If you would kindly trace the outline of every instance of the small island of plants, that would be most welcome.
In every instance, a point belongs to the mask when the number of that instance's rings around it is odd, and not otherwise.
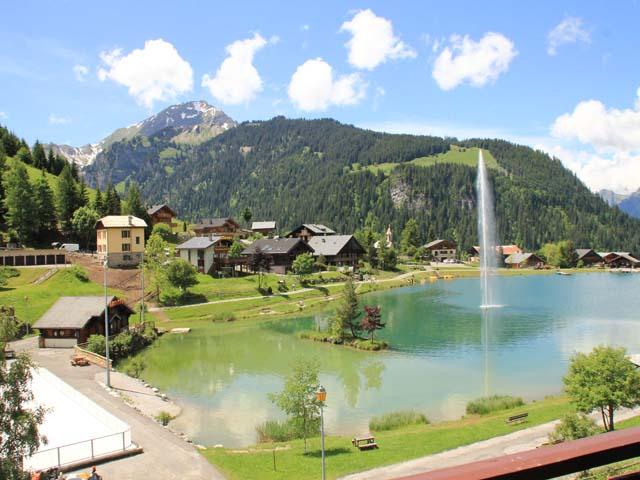
[[[344,345],[363,350],[374,351],[384,350],[389,346],[387,342],[375,339],[375,332],[384,328],[386,324],[382,322],[380,306],[364,306],[364,311],[360,310],[358,297],[353,279],[349,278],[345,284],[341,301],[337,305],[335,314],[331,320],[327,331],[303,331],[298,334],[299,338],[339,345]]]

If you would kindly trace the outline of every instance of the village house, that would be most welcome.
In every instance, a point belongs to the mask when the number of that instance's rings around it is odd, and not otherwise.
[[[442,262],[445,260],[456,260],[457,245],[454,241],[439,239],[428,243],[423,247],[428,257],[429,257],[438,262]]]
[[[496,246],[496,253],[498,258],[501,262],[505,262],[507,258],[511,255],[516,254],[522,254],[523,252],[519,246],[514,244],[504,245]],[[469,257],[469,261],[474,262],[478,262],[480,254],[480,246],[472,246],[468,251]]]
[[[229,239],[211,235],[208,237],[193,237],[176,247],[181,258],[194,266],[200,273],[211,273],[216,271],[220,271],[225,267],[233,268],[240,260],[229,259],[228,253],[233,241]]]
[[[596,252],[592,249],[575,249],[576,258],[577,262],[582,262],[582,266],[591,266],[603,263],[603,258]]]
[[[317,257],[323,256],[327,265],[356,267],[365,252],[363,248],[353,235],[330,235],[326,236],[313,236],[307,243],[314,251],[313,255]]]
[[[147,209],[147,214],[149,215],[151,226],[153,226],[159,223],[164,223],[173,228],[177,225],[174,223],[174,219],[177,215],[168,205],[164,204],[159,205],[155,205]]]
[[[252,232],[261,234],[265,236],[272,236],[276,231],[276,221],[257,221],[252,223],[251,230]]]
[[[515,269],[530,268],[535,268],[539,269],[544,267],[544,261],[537,255],[533,253],[513,253],[507,257],[504,261],[506,267]]]
[[[272,273],[280,274],[284,274],[291,269],[293,262],[297,256],[303,253],[313,253],[313,249],[300,238],[276,238],[272,239],[258,239],[243,251],[242,255],[246,257],[249,268],[251,268],[253,258],[260,252],[265,258],[269,266],[268,271]]]
[[[207,237],[212,235],[231,240],[243,238],[246,236],[246,232],[241,228],[240,224],[230,217],[220,218],[204,219],[192,227],[192,229],[196,236]]]
[[[111,215],[102,218],[96,223],[97,237],[97,249],[98,257],[103,260],[107,258],[109,267],[114,267],[137,266],[142,260],[143,254],[145,247],[145,228],[147,225],[145,221],[131,215]]]
[[[610,268],[635,268],[640,266],[640,261],[634,257],[628,252],[598,252],[602,258],[606,266]]]
[[[40,331],[39,342],[39,347],[71,348],[76,345],[86,343],[91,334],[105,335],[105,296],[65,296],[58,299],[54,305],[32,326]],[[134,313],[123,301],[114,296],[110,296],[107,300],[108,304],[109,326],[109,335],[115,335],[129,329],[129,316]]]
[[[302,224],[294,229],[285,236],[288,238],[299,238],[306,242],[307,242],[314,236],[321,236],[334,235],[337,233],[330,228],[324,225],[320,224]]]

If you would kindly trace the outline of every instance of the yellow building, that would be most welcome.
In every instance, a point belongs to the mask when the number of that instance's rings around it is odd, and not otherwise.
[[[147,225],[145,221],[131,215],[110,215],[100,219],[96,224],[97,236],[97,250],[98,256],[102,259],[108,257],[109,267],[136,266],[141,262],[145,246],[144,230]]]

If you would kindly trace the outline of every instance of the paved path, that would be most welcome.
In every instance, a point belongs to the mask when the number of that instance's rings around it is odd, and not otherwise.
[[[345,476],[341,480],[357,480],[374,479],[379,480],[399,478],[439,469],[487,459],[534,449],[547,442],[548,434],[556,427],[558,420],[525,429],[506,435],[492,438],[487,440],[409,461],[395,464]],[[622,410],[616,413],[616,421],[620,421],[640,414],[640,407],[632,410]],[[592,415],[593,419],[600,420],[598,415]]]
[[[273,298],[279,296],[286,296],[309,292],[322,288],[333,286],[340,286],[345,284],[345,282],[338,282],[334,283],[330,283],[286,292],[278,293],[267,296],[262,296],[258,295],[254,296],[217,300],[199,303],[167,307],[151,307],[147,309],[151,312],[156,312],[168,309],[177,309],[198,307],[208,305],[229,303],[252,300]],[[356,285],[365,284],[390,282],[399,280],[413,276],[422,271],[410,271],[394,277],[378,280],[371,280],[354,282]]]
[[[224,479],[223,475],[210,464],[198,452],[193,445],[187,443],[156,422],[144,416],[123,402],[120,398],[112,396],[93,378],[103,370],[95,366],[83,367],[70,367],[69,360],[71,349],[36,349],[31,351],[34,360],[99,405],[131,426],[133,441],[144,449],[144,454],[103,464],[98,470],[105,480],[148,478],[167,480],[200,479],[213,480]]]

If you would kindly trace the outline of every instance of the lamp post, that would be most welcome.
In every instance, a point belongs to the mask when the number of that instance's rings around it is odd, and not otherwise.
[[[109,352],[109,344],[108,346],[109,338],[109,305],[107,287],[107,278],[108,260],[108,256],[106,256],[103,263],[104,271],[104,289],[105,311],[105,342],[106,364],[106,385],[110,388],[110,375]]]
[[[316,398],[320,404],[321,420],[321,438],[322,460],[322,480],[325,480],[325,453],[324,432],[323,409],[327,394],[325,388],[321,385],[316,392]]]

